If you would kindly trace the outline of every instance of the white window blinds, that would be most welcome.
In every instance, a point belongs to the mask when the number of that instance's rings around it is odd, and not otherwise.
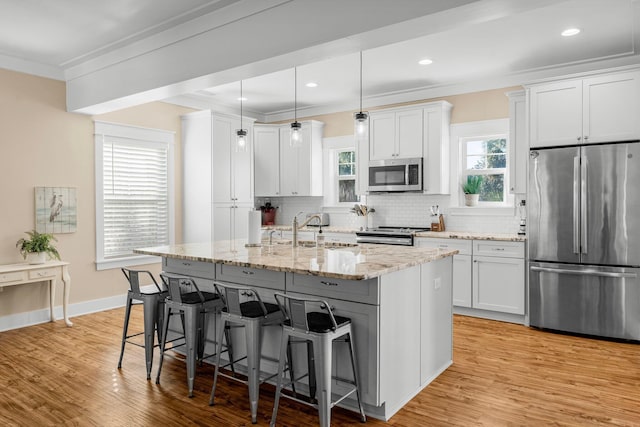
[[[99,269],[123,266],[113,261],[141,256],[133,253],[133,249],[137,248],[172,244],[173,216],[171,186],[172,188],[172,149],[173,133],[159,130],[96,122],[96,206],[97,258]]]

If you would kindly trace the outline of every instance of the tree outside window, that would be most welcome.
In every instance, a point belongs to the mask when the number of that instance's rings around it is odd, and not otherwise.
[[[497,136],[464,138],[462,142],[464,169],[462,178],[462,182],[466,182],[468,176],[475,175],[479,175],[483,176],[479,200],[480,202],[497,203],[504,203],[506,200],[507,177],[507,138],[503,135],[495,135]]]
[[[356,193],[356,161],[355,152],[352,148],[347,150],[337,151],[337,185],[338,203],[349,203],[358,202],[360,198]]]

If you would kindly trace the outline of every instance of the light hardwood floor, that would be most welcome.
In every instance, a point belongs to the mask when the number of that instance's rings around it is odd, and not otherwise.
[[[386,424],[370,418],[367,424],[373,426],[574,425],[640,425],[640,345],[603,341],[543,332],[517,325],[459,316],[454,319],[454,364],[408,404]],[[105,426],[188,425],[241,426],[250,425],[246,386],[221,379],[215,407],[207,406],[213,371],[208,365],[198,371],[194,399],[187,398],[184,362],[169,358],[165,360],[161,386],[146,380],[143,350],[134,346],[127,346],[122,370],[116,369],[124,309],[119,309],[73,318],[73,328],[67,328],[61,321],[0,333],[0,426],[38,426],[53,425]],[[317,413],[311,409],[285,399],[281,403],[278,426],[317,426]],[[268,426],[273,402],[273,387],[266,385],[261,390],[258,425]],[[332,426],[360,425],[356,414],[336,407],[332,413]],[[132,326],[141,325],[141,311],[137,307],[132,317]]]

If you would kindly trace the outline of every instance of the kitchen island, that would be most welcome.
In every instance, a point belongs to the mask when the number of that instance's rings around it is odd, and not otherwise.
[[[136,249],[136,253],[163,257],[163,271],[193,276],[204,289],[216,281],[248,285],[256,288],[264,300],[274,302],[274,292],[284,292],[301,296],[312,296],[324,299],[334,308],[335,314],[351,318],[363,401],[367,415],[387,420],[452,363],[452,257],[458,251],[399,246],[331,244],[321,248],[303,246],[293,247],[284,240],[259,247],[246,247],[244,240],[236,240]],[[334,375],[350,377],[350,362],[346,346],[335,346]],[[274,357],[279,353],[280,330],[270,327],[265,333],[262,354]],[[293,356],[297,366],[306,367],[305,348]],[[266,372],[276,372],[277,364],[263,361],[261,368]],[[234,338],[234,350],[243,355],[242,340]],[[342,383],[332,384],[334,392],[342,392]],[[341,403],[355,409],[355,403],[347,399]],[[214,328],[209,328],[210,337]]]

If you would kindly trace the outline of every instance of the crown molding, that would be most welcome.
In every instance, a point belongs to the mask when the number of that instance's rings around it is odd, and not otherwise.
[[[39,63],[8,55],[0,54],[0,68],[23,73],[56,80],[64,81],[64,72],[62,68],[45,64]]]

